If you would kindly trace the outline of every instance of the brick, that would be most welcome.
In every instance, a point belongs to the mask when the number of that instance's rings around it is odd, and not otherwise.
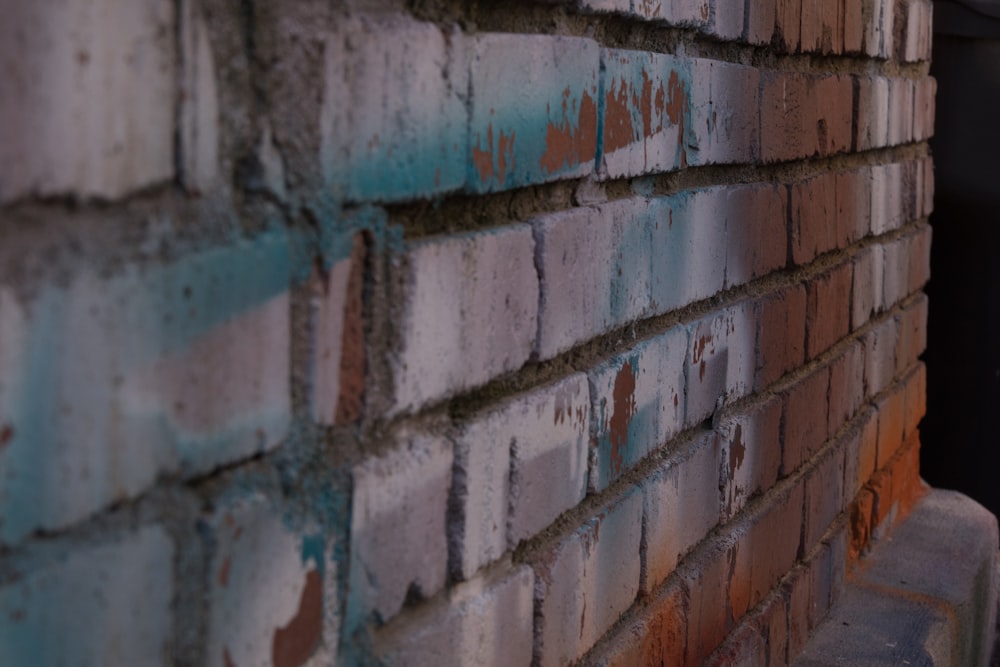
[[[904,422],[905,394],[904,387],[897,387],[874,404],[878,412],[878,424],[877,469],[883,468],[904,442]]]
[[[837,247],[837,237],[838,227],[836,191],[836,176],[832,173],[827,173],[789,185],[790,227],[792,261],[797,265],[808,264],[817,256]]]
[[[708,316],[690,325],[689,346],[686,363],[687,391],[686,424],[690,426],[696,424],[715,412],[721,403],[734,400],[750,393],[754,385],[757,320],[753,301],[746,300]]]
[[[0,66],[6,74],[0,87],[0,164],[18,166],[5,169],[0,187],[0,204],[24,197],[71,195],[87,198],[117,199],[137,189],[168,181],[174,177],[175,98],[177,85],[174,4],[164,0],[136,3],[114,0],[91,2],[77,0],[56,5],[23,5],[8,15],[0,32]]]
[[[871,198],[871,230],[874,235],[880,235],[898,228],[906,222],[903,215],[905,194],[904,189],[904,177],[903,166],[898,163],[884,165],[877,165],[872,167]]]
[[[872,538],[881,540],[889,533],[896,522],[909,513],[918,498],[925,492],[925,488],[919,476],[919,435],[915,432],[900,448],[886,466],[873,477],[870,486],[875,497],[872,515]]]
[[[713,0],[711,8],[711,21],[708,33],[723,40],[731,41],[740,39],[744,34],[745,8],[744,3],[724,0]]]
[[[772,665],[786,664],[787,644],[787,612],[783,596],[777,591],[767,597],[765,601],[758,606],[750,616],[751,621],[757,626],[758,631],[765,640],[766,650],[765,661],[761,664]]]
[[[784,418],[782,475],[790,474],[822,447],[827,438],[828,429],[828,409],[827,396],[829,380],[829,368],[823,367],[804,378],[784,395]]]
[[[805,567],[798,565],[784,584],[788,617],[788,659],[791,664],[805,646],[809,636],[809,625],[812,596],[811,585],[811,577]]]
[[[695,27],[704,27],[709,24],[711,17],[709,0],[636,0],[632,5],[632,13],[646,19],[662,21],[675,25]]]
[[[891,383],[895,373],[895,353],[898,336],[898,322],[894,319],[887,319],[863,336],[863,340],[865,347],[865,380],[866,394],[871,397],[878,394]]]
[[[560,179],[583,176],[594,172],[597,142],[600,49],[591,39],[543,35],[484,34],[475,39],[471,73],[471,113],[469,136],[468,188],[474,193],[491,192]]]
[[[436,25],[397,16],[367,16],[346,20],[325,40],[325,70],[320,121],[321,140],[320,153],[324,180],[331,189],[354,201],[398,201],[427,197],[458,189],[466,183],[468,131],[466,105],[468,86],[466,44],[460,33],[443,33]]]
[[[928,225],[923,225],[907,237],[909,258],[908,265],[908,284],[907,293],[912,294],[922,290],[931,277],[931,258],[932,228]]]
[[[896,375],[899,375],[910,368],[916,363],[919,356],[926,350],[927,342],[927,328],[928,306],[927,297],[921,293],[918,299],[906,307],[899,319],[899,333],[896,344],[895,359],[895,367]]]
[[[543,667],[576,661],[591,648],[632,604],[639,590],[640,562],[639,552],[642,529],[642,494],[630,493],[588,520],[585,524],[541,556],[535,566],[536,651],[538,664]]]
[[[870,489],[865,488],[860,491],[848,510],[850,531],[848,547],[848,558],[850,562],[854,562],[863,554],[867,552],[871,542],[872,533],[873,508],[875,500],[875,495]]]
[[[711,432],[696,439],[694,443],[670,459],[644,481],[646,552],[646,591],[655,589],[673,570],[689,550],[701,541],[718,522],[720,501],[718,487],[720,467],[723,461],[718,438]]]
[[[848,260],[811,280],[807,287],[808,293],[806,331],[806,358],[813,359],[848,334],[850,328],[852,273],[852,264]]]
[[[653,223],[649,225],[652,236],[649,246],[651,258],[651,297],[653,313],[660,314],[712,296],[722,289],[725,281],[726,233],[725,200],[720,195],[722,187],[706,190],[687,191],[670,197],[652,199],[650,207]]]
[[[761,389],[768,386],[789,371],[801,365],[804,361],[806,309],[806,291],[803,285],[794,285],[778,291],[759,300],[757,305],[759,322],[756,369],[755,374],[755,389]]]
[[[816,149],[819,155],[829,155],[851,151],[853,124],[853,83],[851,77],[844,75],[829,75],[809,78],[809,96],[815,107],[816,129]]]
[[[855,142],[857,150],[866,150],[888,146],[889,128],[889,82],[887,78],[875,76],[871,77],[861,76],[857,78],[857,89],[858,105]]]
[[[894,50],[893,30],[894,8],[895,0],[864,0],[862,7],[862,14],[864,25],[864,53],[869,56],[886,59]]]
[[[590,400],[586,376],[575,374],[566,379],[511,399],[497,407],[478,415],[464,427],[456,445],[456,472],[452,502],[458,509],[460,520],[452,529],[452,537],[460,551],[460,574],[467,579],[480,568],[546,527],[563,512],[581,502],[586,492],[589,442]]]
[[[166,665],[171,662],[173,577],[172,562],[174,547],[165,531],[157,526],[146,526],[121,537],[92,544],[64,545],[57,559],[40,561],[33,559],[0,586],[0,662],[9,665],[55,665],[68,664],[90,666],[121,664]]]
[[[609,360],[589,372],[594,430],[593,441],[596,449],[590,485],[597,491],[604,488],[682,429],[685,411],[685,359],[688,337],[686,329],[678,327],[635,346],[627,352]]]
[[[912,80],[900,78],[889,78],[889,106],[888,145],[893,146],[911,142],[913,135],[914,94]]]
[[[376,651],[380,664],[419,667],[435,667],[441,664],[442,655],[454,664],[471,665],[526,665],[532,661],[532,591],[534,578],[531,568],[520,566],[496,581],[477,580],[459,585],[450,592],[445,604],[396,631],[387,638],[376,637]]]
[[[537,329],[539,281],[534,268],[534,243],[529,225],[518,224],[483,232],[474,232],[419,242],[410,248],[407,255],[406,291],[400,349],[393,368],[396,388],[394,412],[403,412],[484,383],[501,374],[519,368],[531,355]]]
[[[115,502],[135,497],[150,487],[159,474],[176,473],[189,476],[275,448],[286,435],[290,419],[290,250],[285,234],[276,233],[186,255],[174,262],[140,267],[130,263],[109,277],[85,271],[72,277],[66,285],[43,285],[31,300],[20,301],[11,290],[0,289],[0,362],[4,365],[0,390],[0,421],[11,433],[0,457],[0,542],[14,543],[38,528],[53,530],[66,527]]]
[[[444,586],[447,561],[446,529],[445,521],[453,458],[452,448],[442,438],[419,432],[403,432],[394,436],[393,448],[383,455],[370,458],[354,467],[351,523],[349,588],[352,593],[348,601],[347,622],[351,631],[366,622],[370,615],[383,622],[396,615],[412,591],[423,597],[431,597]]]
[[[926,365],[920,362],[906,379],[904,403],[904,438],[908,439],[918,431],[918,427],[926,412],[927,376]]]
[[[922,185],[920,189],[922,193],[922,200],[918,200],[919,211],[918,216],[923,217],[929,216],[933,212],[934,208],[935,181],[934,176],[934,164],[932,158],[928,157],[921,160],[920,176]]]
[[[846,448],[846,440],[836,442],[819,456],[812,469],[808,472],[804,482],[804,492],[805,502],[804,509],[803,550],[807,553],[815,547],[844,507],[844,460]]]
[[[576,0],[576,4],[583,10],[601,13],[615,13],[628,14],[631,7],[631,0]]]
[[[759,2],[749,2],[746,7],[748,28],[747,41],[754,45],[769,45],[775,32],[777,0],[763,0]]]
[[[804,499],[802,482],[775,493],[768,503],[759,506],[737,526],[735,551],[730,556],[728,577],[729,587],[728,608],[736,622],[766,598],[795,563],[800,549],[800,530],[803,520],[803,507]]]
[[[180,179],[187,190],[193,193],[206,192],[218,185],[219,173],[219,106],[218,85],[215,74],[216,66],[212,52],[208,27],[202,14],[194,3],[186,3],[180,6],[180,58],[181,64],[179,85],[181,90],[178,102],[178,121]]]
[[[263,496],[251,495],[220,507],[203,522],[210,532],[212,552],[208,580],[208,614],[205,651],[208,664],[220,667],[236,664],[300,664],[308,660],[334,660],[327,647],[336,647],[339,625],[336,621],[336,565],[332,549],[318,525],[292,530]],[[335,622],[328,621],[330,609]]]
[[[844,37],[844,13],[843,0],[802,0],[801,21],[801,50],[805,52],[840,53],[843,47]]]
[[[882,299],[887,310],[908,296],[909,279],[908,274],[908,245],[906,237],[901,237],[882,246],[884,267],[883,272],[883,292]]]
[[[864,31],[863,16],[863,4],[864,0],[844,0],[844,31],[843,52],[849,54],[857,54],[862,51]]]
[[[693,129],[690,122],[691,106],[690,96],[691,74],[690,61],[667,55],[635,51],[603,49],[601,53],[605,91],[602,154],[603,171],[611,178],[669,171],[685,165],[687,146]]]
[[[764,639],[752,624],[741,624],[726,639],[724,643],[710,656],[705,664],[714,667],[728,667],[734,665],[762,665],[766,663],[767,649]]]
[[[775,34],[780,51],[791,53],[799,51],[800,39],[802,4],[803,0],[776,0],[776,17]]]
[[[864,326],[876,313],[881,312],[884,308],[882,300],[884,264],[882,260],[883,254],[879,246],[865,248],[852,259],[853,265],[851,319],[851,330],[855,331]]]
[[[726,220],[726,235],[727,249],[725,287],[740,285],[784,267],[787,255],[787,202],[782,188],[770,185],[756,185],[721,189],[716,195],[723,200],[721,207]]]
[[[854,342],[841,353],[830,365],[829,414],[828,435],[832,436],[857,413],[865,400],[863,376],[864,372],[864,346],[859,342]]]
[[[845,499],[849,501],[856,497],[863,485],[867,483],[876,470],[877,462],[878,416],[877,411],[870,407],[866,407],[863,411],[857,428],[849,432],[844,474],[845,480]]]
[[[588,657],[589,663],[602,667],[630,667],[634,665],[681,665],[684,660],[687,625],[684,590],[674,582],[658,594],[648,604],[636,620],[620,629],[604,647]]]
[[[902,5],[902,34],[902,42],[898,45],[903,62],[917,62],[926,58],[928,54],[923,50],[924,22],[924,14],[927,10],[926,5],[922,2],[912,0]]]
[[[722,446],[722,464],[720,479],[722,486],[722,520],[727,521],[741,511],[750,498],[754,497],[772,487],[777,479],[781,464],[780,427],[782,403],[778,397],[772,397],[722,422],[717,429]]]
[[[319,423],[328,425],[355,421],[361,413],[366,368],[362,314],[363,282],[363,267],[366,251],[362,237],[358,235],[351,241],[349,254],[333,263],[328,270],[314,271],[309,283],[310,313],[313,329],[310,349],[311,401],[313,419]]]
[[[754,162],[759,154],[759,70],[753,67],[699,59],[694,61],[691,84],[691,119],[695,147],[689,147],[688,163],[695,165]]]
[[[714,541],[696,553],[694,559],[686,559],[678,573],[681,583],[687,591],[689,602],[687,621],[686,651],[684,664],[690,667],[701,665],[705,659],[722,642],[734,625],[728,597],[728,586],[735,545],[731,539]]]
[[[914,81],[914,104],[913,137],[914,141],[923,141],[932,137],[934,133],[937,86],[936,79],[929,76]]]
[[[767,71],[761,74],[761,160],[771,162],[816,156],[830,155],[849,150],[851,146],[853,114],[852,79],[843,75],[812,76],[801,74]]]
[[[650,309],[651,255],[649,235],[659,211],[644,198],[630,198],[592,207],[573,209],[540,217],[533,222],[538,245],[537,253],[541,284],[541,301],[539,307],[538,350],[540,358],[549,358],[582,342],[647,314]],[[508,275],[498,275],[497,279],[507,281]]]
[[[871,198],[870,170],[866,168],[839,172],[835,175],[836,204],[836,229],[837,247],[844,248],[865,237],[870,232]]]

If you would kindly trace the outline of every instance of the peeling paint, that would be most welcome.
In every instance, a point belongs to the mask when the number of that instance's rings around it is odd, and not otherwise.
[[[311,570],[307,573],[297,613],[286,625],[277,629],[274,634],[272,646],[272,662],[275,667],[298,667],[306,662],[315,651],[322,637],[323,600],[322,593],[322,579],[318,570]]]

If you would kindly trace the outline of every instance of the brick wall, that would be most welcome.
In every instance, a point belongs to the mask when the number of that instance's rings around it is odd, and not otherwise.
[[[437,0],[326,3],[219,0],[72,0],[62,3],[8,3],[0,29],[0,478],[0,663],[110,665],[529,664],[782,664],[794,656],[841,589],[846,569],[921,493],[917,455],[925,389],[924,350],[933,173],[926,142],[932,131],[935,82],[928,75],[930,0],[591,0],[502,3]]]

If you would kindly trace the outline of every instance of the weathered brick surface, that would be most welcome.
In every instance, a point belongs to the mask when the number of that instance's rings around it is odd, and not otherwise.
[[[534,244],[528,225],[513,225],[501,229],[425,241],[413,246],[408,253],[407,287],[401,346],[395,365],[396,395],[394,410],[405,411],[486,382],[496,376],[519,367],[529,358],[537,331],[539,281],[533,265]]]
[[[691,73],[691,121],[696,149],[687,152],[687,163],[693,165],[753,162],[759,154],[759,70],[751,67],[698,59],[694,61]],[[726,3],[726,7],[733,7],[736,3]],[[742,30],[742,17],[740,17],[740,30]]]
[[[92,666],[115,664],[167,665],[171,663],[172,612],[171,607],[174,590],[172,560],[176,548],[161,526],[148,526],[118,537],[93,544],[60,545],[61,552],[54,559],[30,564],[0,586],[0,662],[11,665],[45,665],[72,664]]]
[[[755,382],[755,387],[759,389],[769,385],[789,371],[803,363],[805,350],[806,316],[807,294],[804,286],[796,285],[778,291],[760,300],[757,305],[759,312],[759,320]]]
[[[637,620],[619,630],[602,652],[589,657],[591,662],[602,667],[626,667],[639,664],[684,664],[687,623],[684,590],[674,582],[652,600]]]
[[[684,328],[676,328],[664,334],[638,344],[622,355],[616,356],[592,370],[589,375],[591,390],[595,454],[591,476],[591,487],[601,490],[682,429],[686,409],[685,356],[689,334]]]
[[[727,188],[717,194],[722,200],[719,207],[726,220],[726,240],[727,248],[725,280],[725,286],[740,285],[784,267],[787,256],[787,201],[784,192],[777,187],[765,185]]]
[[[729,520],[745,506],[749,499],[771,488],[777,479],[781,464],[780,431],[782,405],[779,397],[772,397],[748,409],[720,424],[718,431],[722,446],[720,483],[722,487],[722,520]]]
[[[692,324],[690,328],[686,365],[687,387],[686,424],[691,425],[696,424],[713,413],[721,403],[739,398],[750,392],[754,384],[756,337],[756,312],[752,301],[744,300],[720,312],[714,313]]]
[[[350,597],[348,601],[347,620],[352,628],[372,614],[379,620],[388,620],[398,613],[411,589],[423,596],[432,596],[444,586],[447,562],[446,515],[453,457],[452,449],[442,438],[422,433],[401,433],[395,437],[396,446],[384,455],[368,459],[354,468],[351,519]]]
[[[810,359],[822,353],[848,333],[850,326],[852,276],[852,263],[844,262],[817,277],[808,285],[806,323],[806,357]]]
[[[828,432],[828,397],[830,368],[823,366],[804,378],[785,395],[784,402],[782,471],[785,476],[795,470],[814,453],[819,450],[826,440]]]

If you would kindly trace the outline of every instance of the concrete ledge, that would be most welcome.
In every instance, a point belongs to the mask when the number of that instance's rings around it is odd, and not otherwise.
[[[873,666],[890,665],[989,665],[997,608],[997,559],[998,531],[996,517],[970,498],[952,491],[931,490],[918,502],[913,511],[864,557],[849,577],[843,595],[792,664],[798,667],[816,667],[832,665]]]

